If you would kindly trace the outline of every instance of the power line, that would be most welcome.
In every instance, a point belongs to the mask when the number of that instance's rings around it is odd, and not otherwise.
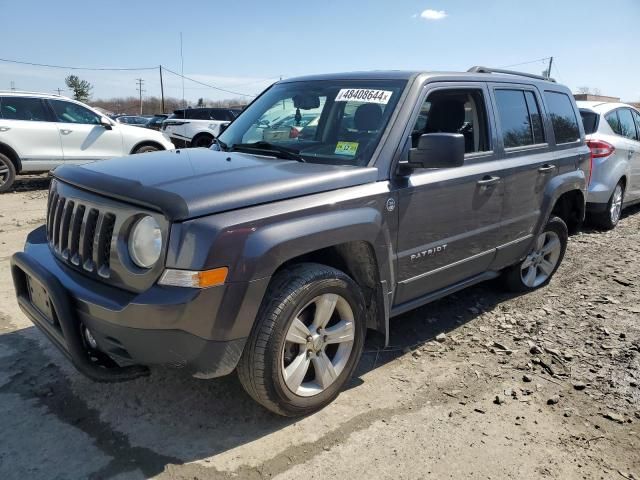
[[[131,71],[150,70],[154,70],[159,67],[151,67],[129,68],[118,68],[96,67],[83,67],[63,66],[57,65],[36,63],[32,62],[20,61],[8,59],[0,58],[1,62],[11,63],[34,66],[63,69],[74,70],[101,71]]]
[[[543,58],[515,64],[508,65],[500,67],[501,68],[507,68],[524,65],[536,63],[540,62],[544,62],[550,59],[552,57],[545,57]]]
[[[236,95],[247,97],[256,97],[256,95],[242,93],[240,92],[229,90],[211,85],[180,74],[171,70],[164,66],[163,65],[163,70],[183,78],[190,81],[210,88],[216,90]]]

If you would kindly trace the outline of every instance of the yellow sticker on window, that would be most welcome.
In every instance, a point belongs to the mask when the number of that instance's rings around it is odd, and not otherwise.
[[[336,144],[335,154],[340,155],[355,156],[358,148],[359,144],[358,142],[347,142],[341,141]]]

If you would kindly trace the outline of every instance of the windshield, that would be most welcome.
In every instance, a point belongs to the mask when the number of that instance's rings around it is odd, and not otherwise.
[[[371,80],[324,80],[276,84],[245,109],[219,138],[222,148],[260,154],[272,155],[276,152],[284,150],[295,153],[301,160],[308,162],[347,165],[367,165],[375,149],[404,88],[406,81]]]

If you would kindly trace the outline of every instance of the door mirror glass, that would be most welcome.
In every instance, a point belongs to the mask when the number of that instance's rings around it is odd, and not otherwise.
[[[409,151],[409,166],[413,168],[445,168],[458,167],[464,165],[465,143],[464,135],[451,133],[428,133],[420,136],[417,147]]]

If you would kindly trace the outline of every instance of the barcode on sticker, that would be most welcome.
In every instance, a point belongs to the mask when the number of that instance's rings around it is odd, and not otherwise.
[[[388,103],[393,92],[392,91],[369,89],[341,89],[335,99],[336,102],[345,102],[349,101],[369,103],[386,104]]]

